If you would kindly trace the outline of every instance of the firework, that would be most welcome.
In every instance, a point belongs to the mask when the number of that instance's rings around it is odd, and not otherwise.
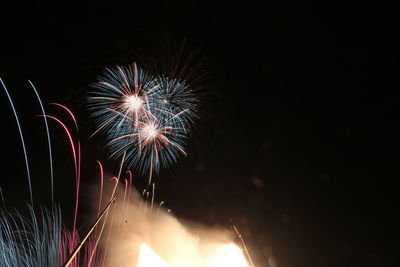
[[[152,89],[147,91],[151,112],[161,121],[175,124],[177,128],[181,128],[184,132],[188,126],[193,125],[193,119],[199,117],[196,113],[197,99],[194,93],[186,84],[175,79],[171,79],[167,77],[156,77],[155,80],[156,86]]]
[[[120,161],[123,154],[126,154],[125,165],[128,169],[133,168],[143,174],[148,174],[150,183],[153,172],[158,173],[161,166],[168,167],[182,155],[186,155],[185,148],[185,143],[194,118],[197,118],[196,109],[197,100],[194,94],[184,82],[166,77],[149,75],[134,63],[127,67],[117,67],[113,69],[106,69],[103,74],[93,86],[96,89],[92,91],[88,100],[91,114],[98,126],[93,135],[100,132],[105,135],[107,142],[107,147],[110,153],[110,157]]]
[[[62,104],[52,104],[66,112],[72,120],[75,130],[71,131],[68,124],[58,117],[46,114],[38,93],[32,84],[41,107],[48,138],[52,203],[53,203],[53,174],[51,148],[47,119],[54,122],[65,131],[72,154],[75,176],[75,201],[72,231],[67,229],[61,219],[61,211],[55,204],[51,210],[43,209],[38,217],[33,207],[29,207],[31,218],[26,219],[16,212],[16,215],[0,211],[0,266],[62,266],[66,267],[89,266],[123,266],[137,263],[137,266],[232,266],[249,267],[242,251],[231,242],[227,243],[221,239],[232,239],[226,234],[221,235],[215,231],[205,228],[198,232],[181,223],[167,211],[161,208],[163,201],[156,210],[153,210],[155,186],[153,182],[150,206],[147,201],[141,201],[138,194],[132,188],[132,171],[127,171],[127,179],[121,179],[122,166],[132,167],[141,172],[149,174],[149,185],[153,172],[159,172],[160,167],[167,167],[182,155],[186,155],[185,142],[194,123],[198,118],[196,109],[198,102],[196,95],[184,81],[167,77],[149,75],[134,64],[128,67],[117,67],[113,69],[107,69],[97,82],[90,98],[89,107],[98,126],[94,134],[101,133],[105,135],[111,157],[120,161],[118,176],[111,178],[111,187],[105,183],[103,165],[97,161],[100,173],[100,190],[98,200],[96,218],[84,236],[79,234],[77,223],[81,176],[81,149],[77,121],[71,110]],[[23,145],[29,184],[30,185],[29,166],[22,133],[17,115],[7,90],[1,80],[14,112]],[[149,199],[150,192],[146,189],[143,194]],[[103,195],[103,188],[113,189],[107,190],[107,194]],[[122,201],[117,203],[117,194]],[[31,203],[33,203],[32,194],[30,189]]]
[[[60,266],[62,250],[60,250],[60,241],[66,233],[62,227],[60,208],[56,207],[50,210],[43,208],[39,220],[32,207],[29,208],[31,216],[28,220],[18,213],[14,214],[7,213],[3,211],[0,214],[0,266],[20,266],[25,267],[48,266]]]

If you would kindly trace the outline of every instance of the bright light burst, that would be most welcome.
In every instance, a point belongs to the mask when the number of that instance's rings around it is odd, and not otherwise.
[[[152,250],[147,245],[143,243],[140,247],[139,256],[138,260],[137,267],[146,267],[150,266],[157,267],[172,267],[172,266],[168,264]]]
[[[214,255],[208,259],[201,263],[194,264],[181,262],[173,265],[169,264],[165,261],[159,256],[149,247],[143,242],[140,247],[138,260],[137,267],[150,267],[148,266],[157,267],[186,267],[190,266],[205,267],[219,267],[223,266],[236,267],[247,267],[249,266],[240,248],[239,248],[233,244],[222,245],[214,251]]]
[[[221,246],[220,248],[216,249],[216,253],[217,255],[209,260],[205,265],[205,266],[210,267],[231,266],[229,267],[247,267],[249,266],[243,254],[241,249],[233,244],[229,244],[227,245]]]
[[[194,94],[184,82],[166,77],[149,75],[134,63],[127,67],[117,67],[113,69],[107,68],[94,85],[95,90],[92,91],[88,100],[91,114],[98,126],[93,135],[101,132],[106,137],[107,145],[111,158],[118,160],[125,154],[125,167],[133,168],[142,173],[149,175],[149,184],[154,171],[158,173],[160,166],[167,167],[174,163],[182,155],[186,155],[185,144],[190,128],[193,124],[193,119],[198,117],[196,110],[197,99]]]
[[[124,103],[123,103],[125,110],[126,108],[128,112],[134,112],[132,113],[139,112],[143,107],[143,102],[144,102],[140,96],[133,94],[131,95],[129,95],[125,96]]]

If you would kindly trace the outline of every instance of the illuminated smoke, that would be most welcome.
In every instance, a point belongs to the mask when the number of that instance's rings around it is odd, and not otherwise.
[[[118,190],[119,200],[111,211],[103,234],[101,246],[103,251],[106,251],[107,264],[114,266],[125,267],[131,266],[144,267],[215,267],[219,266],[242,267],[249,267],[240,248],[232,243],[234,238],[232,231],[225,229],[213,229],[196,223],[179,220],[170,213],[156,204],[145,200],[136,192],[130,192],[130,199],[126,197],[129,193],[121,186]]]

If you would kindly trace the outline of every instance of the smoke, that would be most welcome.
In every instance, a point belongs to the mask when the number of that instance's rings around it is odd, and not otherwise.
[[[233,239],[232,232],[225,229],[212,229],[197,223],[179,220],[166,210],[156,203],[151,203],[151,195],[149,200],[144,200],[139,193],[129,187],[120,185],[117,189],[118,200],[111,208],[108,214],[105,227],[101,239],[101,249],[106,255],[106,265],[117,266],[137,266],[140,248],[143,243],[149,247],[160,257],[171,266],[194,266],[198,267],[209,266],[209,262],[213,259],[221,247],[231,243]],[[112,186],[105,187],[105,192],[103,196],[103,208],[111,198]]]

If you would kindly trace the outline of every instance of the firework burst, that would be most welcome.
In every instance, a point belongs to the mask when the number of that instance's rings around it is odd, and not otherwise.
[[[147,74],[142,70],[137,68],[136,63],[128,67],[118,67],[115,69],[106,68],[102,75],[94,85],[95,90],[89,99],[89,107],[95,120],[99,127],[93,135],[100,131],[106,134],[111,134],[121,129],[121,124],[127,120],[133,121],[136,128],[140,117],[146,114],[147,97],[144,93],[144,89],[156,86],[153,81],[151,76]]]
[[[196,106],[197,100],[194,94],[184,82],[166,77],[149,75],[134,63],[127,67],[117,67],[113,69],[106,69],[103,74],[93,86],[94,88],[88,100],[92,116],[98,126],[93,135],[101,132],[106,138],[110,157],[119,161],[126,153],[125,164],[128,168],[133,168],[143,174],[148,174],[150,183],[153,172],[158,173],[160,166],[167,167],[176,162],[180,155],[186,155],[185,144],[190,128],[193,124],[193,119],[198,117],[196,113]]]

